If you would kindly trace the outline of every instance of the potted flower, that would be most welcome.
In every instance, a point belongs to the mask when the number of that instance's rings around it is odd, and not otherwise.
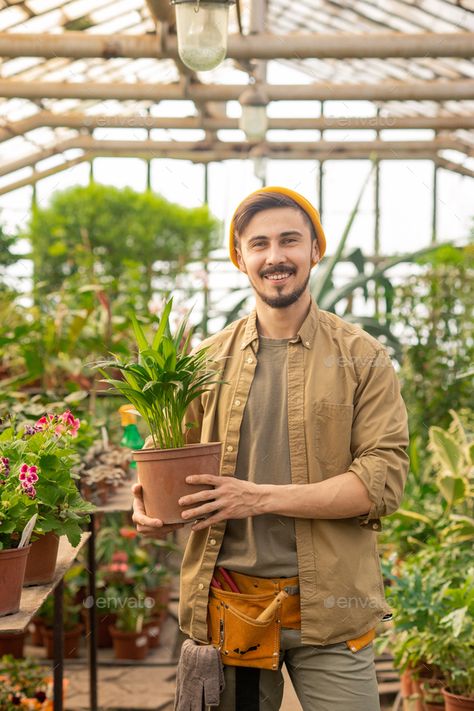
[[[83,500],[78,490],[73,473],[73,468],[80,458],[72,443],[81,423],[67,410],[59,414],[47,414],[32,424],[22,423],[17,426],[13,420],[0,436],[0,445],[3,457],[7,461],[10,472],[9,480],[18,480],[22,492],[34,500],[35,511],[38,515],[32,542],[32,554],[27,562],[25,584],[43,584],[51,581],[54,575],[60,535],[66,535],[71,545],[76,546],[79,542],[83,526],[88,520],[87,513],[94,511],[93,505]]]
[[[3,450],[2,435],[0,435],[0,585],[0,616],[15,613],[19,610],[22,586],[24,580],[27,558],[32,545],[21,545],[21,535],[28,523],[37,512],[36,494],[34,484],[25,479],[20,480],[20,473],[11,465],[10,460]]]
[[[130,402],[136,412],[144,418],[151,436],[152,447],[132,452],[137,463],[138,479],[142,485],[145,510],[148,515],[159,518],[165,523],[182,522],[181,513],[183,509],[178,504],[179,497],[197,490],[192,485],[186,484],[185,479],[188,475],[201,473],[218,474],[221,456],[221,443],[186,444],[186,431],[194,426],[192,422],[186,422],[186,413],[190,403],[217,383],[216,371],[212,368],[206,347],[189,353],[190,334],[185,335],[188,319],[187,315],[172,335],[169,321],[172,304],[172,298],[165,305],[162,316],[151,343],[149,343],[141,326],[132,314],[131,319],[138,350],[137,358],[129,362],[124,362],[117,358],[97,364],[106,381]],[[118,380],[106,373],[110,368],[122,372],[123,380]]]

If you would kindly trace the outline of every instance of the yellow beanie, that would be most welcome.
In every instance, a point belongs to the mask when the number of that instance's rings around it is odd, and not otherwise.
[[[294,201],[303,209],[308,216],[314,228],[319,248],[319,258],[322,258],[326,249],[326,238],[320,220],[319,212],[309,201],[300,194],[288,188],[277,186],[268,186],[257,190],[248,195],[237,207],[232,217],[229,232],[229,248],[231,260],[238,269],[239,267],[234,242],[234,220],[236,214],[243,202],[254,195],[270,192],[279,193],[291,198]]]

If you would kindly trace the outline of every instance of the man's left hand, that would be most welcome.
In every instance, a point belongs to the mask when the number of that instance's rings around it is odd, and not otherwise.
[[[192,508],[183,511],[181,515],[185,522],[202,518],[206,520],[198,521],[192,527],[192,531],[199,531],[221,521],[229,519],[240,519],[262,513],[262,498],[266,487],[230,476],[200,475],[193,475],[186,478],[187,483],[195,485],[210,485],[215,487],[211,490],[203,490],[180,498],[179,504],[183,506],[192,506]]]

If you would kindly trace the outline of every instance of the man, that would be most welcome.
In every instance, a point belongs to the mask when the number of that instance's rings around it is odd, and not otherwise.
[[[184,522],[194,522],[184,556],[181,578],[180,627],[197,642],[218,644],[225,662],[226,688],[219,708],[228,711],[272,711],[279,709],[282,696],[281,666],[284,661],[304,711],[378,711],[379,705],[371,640],[377,623],[390,612],[385,602],[376,544],[381,517],[393,513],[399,505],[407,472],[407,423],[397,379],[385,349],[365,331],[317,308],[309,291],[310,272],[325,253],[325,238],[316,209],[301,195],[286,188],[268,187],[251,194],[238,207],[231,222],[230,253],[233,263],[247,275],[255,295],[256,311],[204,342],[222,367],[222,383],[196,401],[188,418],[200,424],[193,432],[194,441],[223,441],[221,476],[192,476],[187,479],[194,484],[210,484],[215,488],[183,497],[181,505],[193,505],[181,514]],[[238,597],[231,585],[262,599],[286,590],[269,627],[251,646],[237,636],[259,615],[236,611],[233,629],[229,616]],[[145,517],[139,487],[135,488],[135,520],[138,530],[147,534],[168,531],[161,522]],[[277,639],[272,664],[261,651],[275,631]],[[217,615],[221,626],[217,633],[212,618]],[[230,633],[237,635],[235,643],[228,641]]]

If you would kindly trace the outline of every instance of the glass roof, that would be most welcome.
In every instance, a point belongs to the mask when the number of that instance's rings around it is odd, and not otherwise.
[[[138,153],[154,148],[141,142],[154,140],[169,158],[182,144],[189,149],[189,159],[199,161],[202,144],[216,160],[228,157],[248,157],[249,148],[236,123],[233,102],[185,100],[187,86],[247,84],[253,67],[249,61],[228,59],[212,72],[194,74],[172,59],[135,58],[51,58],[14,56],[1,59],[1,82],[26,82],[31,86],[51,82],[92,87],[103,83],[104,89],[116,85],[183,86],[184,98],[178,101],[165,101],[95,98],[101,94],[86,99],[41,97],[0,99],[0,190],[32,175],[33,168],[56,163],[85,160],[92,155],[108,155],[107,138],[116,141],[115,154],[132,154],[134,146],[119,144],[135,140]],[[386,0],[382,3],[373,0],[267,0],[265,32],[280,36],[314,33],[315,47],[320,35],[339,34],[474,32],[474,0]],[[441,57],[377,59],[273,59],[259,64],[270,85],[371,84],[383,86],[385,82],[474,82],[474,66],[469,58]],[[0,0],[0,33],[54,34],[72,32],[88,35],[151,35],[156,32],[156,23],[145,0]],[[396,92],[392,100],[367,103],[366,116],[437,118],[444,117],[473,118],[474,100],[397,100]],[[322,110],[320,102],[301,102],[289,100],[269,103],[268,113],[272,120],[281,115],[278,103],[290,108],[283,114],[289,121],[286,131],[280,123],[267,133],[266,149],[271,155],[282,143],[289,154],[298,141],[321,147],[321,132],[300,130],[290,119],[317,118]],[[450,168],[474,177],[474,129],[461,121],[421,138],[433,155],[450,160]],[[240,0],[241,29],[235,7],[231,11],[230,34],[249,33],[250,13],[249,0]],[[325,102],[324,112],[326,116],[353,117],[352,101]],[[346,138],[330,134],[333,141],[348,141],[377,139],[376,131],[363,134],[361,140],[349,130]],[[194,124],[173,126],[174,119],[195,118]],[[222,126],[208,128],[205,121],[212,119]],[[165,124],[158,121],[159,117],[172,119]],[[427,146],[434,139],[439,145]]]

